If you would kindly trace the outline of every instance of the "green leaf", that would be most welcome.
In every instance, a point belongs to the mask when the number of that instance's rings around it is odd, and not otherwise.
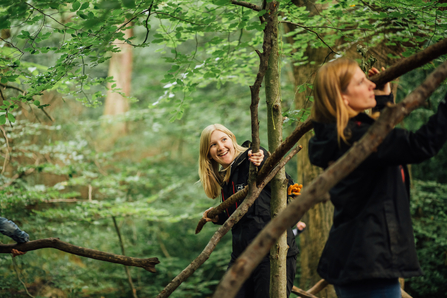
[[[4,115],[0,115],[0,125],[2,125],[6,124],[6,116]]]
[[[72,11],[75,11],[79,9],[81,5],[80,2],[76,1],[77,2],[73,3],[72,7]]]
[[[137,7],[135,5],[135,1],[133,0],[123,0],[123,6],[129,8],[133,8]]]
[[[79,9],[79,10],[83,10],[89,7],[89,2],[84,2]]]
[[[15,116],[14,118],[13,114],[9,113],[6,115],[8,116],[8,120],[12,123],[16,122],[15,121]]]
[[[256,15],[258,16],[262,16],[268,11],[264,10],[263,10],[259,11],[260,12]]]
[[[38,100],[34,100],[33,104],[37,106],[41,105],[40,104],[40,101]]]
[[[10,25],[9,17],[7,16],[3,16],[1,17],[0,18],[0,29],[5,29],[9,28],[11,24]]]

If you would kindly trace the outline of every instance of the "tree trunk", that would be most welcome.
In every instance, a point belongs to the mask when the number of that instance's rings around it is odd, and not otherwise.
[[[127,99],[120,94],[112,91],[112,86],[116,84],[115,88],[121,89],[121,92],[130,97],[131,87],[132,59],[133,56],[132,47],[128,44],[121,40],[116,40],[117,46],[120,50],[120,52],[113,52],[110,61],[108,75],[113,77],[115,82],[106,84],[108,89],[104,109],[104,115],[118,115],[126,113],[129,109],[129,103]],[[127,131],[126,124],[124,121],[119,123],[115,123],[112,127],[107,127],[111,130],[112,136],[111,134],[113,140],[119,135],[121,135]],[[125,35],[123,36],[127,39],[133,36],[133,29],[128,29],[124,31]]]
[[[267,119],[269,151],[274,152],[282,142],[282,117],[279,84],[280,77],[279,72],[278,35],[278,17],[276,12],[272,17],[273,28],[271,36],[271,43],[272,47],[269,59],[268,68],[265,77],[265,86],[267,109]],[[287,233],[283,233],[270,251],[270,298],[281,298],[287,296],[287,278],[286,261],[288,248],[287,243]],[[287,182],[284,168],[282,168],[270,182],[271,188],[271,200],[270,205],[272,218],[276,217],[279,212],[286,208],[287,202],[287,196],[286,192]],[[280,4],[275,1],[274,5]]]

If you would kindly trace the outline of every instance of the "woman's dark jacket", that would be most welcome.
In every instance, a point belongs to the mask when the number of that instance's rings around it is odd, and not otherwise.
[[[271,189],[269,183],[266,186],[244,216],[232,227],[232,244],[233,246],[232,257],[233,262],[245,249],[266,225],[271,220],[270,211],[270,207]],[[248,158],[248,149],[239,155],[234,161],[231,166],[231,174],[228,182],[222,185],[222,201],[224,201],[232,195],[246,186],[248,181],[249,170],[250,162]],[[287,231],[288,256],[295,256],[298,252],[298,248],[295,242],[295,238],[292,232],[291,227]],[[223,224],[241,203],[236,203],[219,215],[219,221],[215,224]],[[269,154],[265,149],[261,148],[264,152],[264,159],[259,168],[261,168]],[[247,141],[241,146],[248,147],[250,143]],[[289,176],[289,185],[292,183]]]
[[[318,266],[318,274],[332,284],[341,285],[365,279],[409,277],[422,275],[416,254],[409,203],[409,178],[406,164],[421,162],[435,155],[447,140],[447,105],[445,100],[438,106],[438,112],[430,118],[428,122],[415,132],[411,132],[397,128],[392,130],[377,149],[350,174],[330,190],[331,200],[335,207],[332,227]],[[335,123],[315,123],[314,128],[315,134],[309,142],[309,156],[311,163],[326,169],[329,163],[338,159],[352,146],[342,141],[338,144]],[[352,144],[360,139],[375,121],[363,112],[348,121],[347,131],[351,136],[347,141]],[[388,96],[377,96],[376,101],[382,105],[386,101],[392,102],[392,93]]]

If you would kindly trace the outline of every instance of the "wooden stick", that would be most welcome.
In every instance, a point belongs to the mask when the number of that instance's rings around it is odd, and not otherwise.
[[[157,257],[144,259],[130,257],[108,253],[92,249],[81,247],[62,241],[57,238],[47,238],[45,239],[41,239],[19,244],[0,245],[0,253],[11,253],[12,248],[25,252],[45,248],[54,248],[69,253],[73,254],[98,260],[143,268],[148,271],[154,273],[156,272],[155,265],[160,263]]]

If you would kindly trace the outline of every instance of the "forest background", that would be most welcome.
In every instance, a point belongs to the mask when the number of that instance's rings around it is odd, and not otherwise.
[[[253,84],[259,63],[255,50],[261,50],[263,26],[260,20],[266,12],[261,1],[244,2],[220,0],[210,1],[17,1],[1,0],[0,4],[1,130],[0,215],[13,220],[29,233],[32,240],[53,237],[76,245],[119,254],[142,258],[157,257],[160,261],[155,274],[140,268],[128,268],[136,295],[140,297],[154,297],[203,250],[216,228],[208,225],[196,236],[194,230],[202,212],[218,202],[206,198],[198,181],[197,167],[199,138],[202,128],[213,123],[222,123],[236,133],[239,143],[251,138],[249,86]],[[447,37],[446,1],[290,1],[280,1],[280,82],[285,136],[310,113],[312,76],[317,66],[324,62],[345,54],[355,58],[366,67],[376,60],[375,66],[387,66]],[[52,249],[43,249],[30,252],[14,260],[8,255],[0,255],[0,295],[6,297],[135,297],[123,266],[80,257]],[[406,280],[405,290],[414,297],[444,297],[447,292],[447,147],[433,159],[410,168],[413,178],[411,203],[418,253],[425,276]],[[226,269],[231,249],[231,237],[227,235],[205,263],[170,296],[175,297],[209,297]],[[431,72],[446,57],[442,57],[400,78],[393,86],[398,103]],[[427,106],[414,112],[400,125],[411,130],[417,129],[434,111],[446,92],[444,85],[430,99]],[[296,182],[306,184],[306,173],[295,159],[285,168]],[[261,145],[267,147],[267,107],[262,103],[259,108]],[[296,285],[306,285],[306,276],[301,276],[299,264]],[[3,243],[11,242],[8,237],[0,237]]]

